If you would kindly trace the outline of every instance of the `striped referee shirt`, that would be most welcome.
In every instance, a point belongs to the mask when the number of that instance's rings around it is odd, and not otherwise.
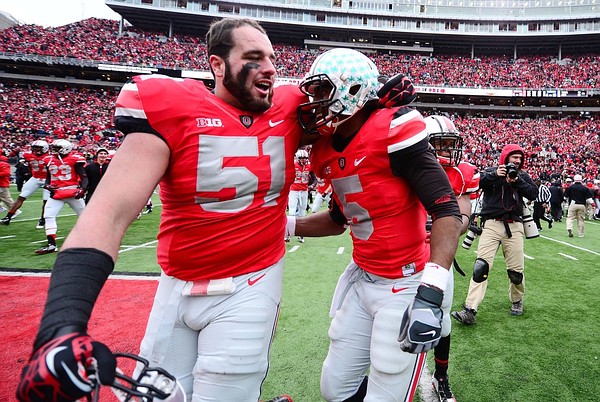
[[[551,193],[549,189],[546,185],[542,184],[539,187],[539,191],[538,196],[535,201],[535,202],[544,203],[549,203],[551,197]]]

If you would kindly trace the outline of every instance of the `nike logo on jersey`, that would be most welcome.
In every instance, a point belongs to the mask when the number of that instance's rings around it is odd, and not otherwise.
[[[275,122],[271,120],[269,120],[269,125],[271,128],[275,127],[280,124],[284,122],[284,120],[276,121]]]
[[[267,274],[263,274],[255,278],[249,278],[247,281],[249,286],[252,286],[265,276]]]
[[[367,157],[365,156],[360,159],[355,159],[354,162],[354,166],[357,166]]]
[[[406,287],[396,288],[394,285],[392,288],[392,293],[394,293],[394,294],[402,291],[408,289],[408,287]]]
[[[437,334],[438,333],[434,330],[431,330],[426,332],[420,333],[419,334],[419,335],[424,336],[430,335],[433,339]]]

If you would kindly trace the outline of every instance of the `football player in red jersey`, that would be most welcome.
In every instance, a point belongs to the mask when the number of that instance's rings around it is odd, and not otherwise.
[[[303,135],[296,116],[296,107],[307,99],[295,85],[275,87],[275,55],[270,40],[260,25],[250,19],[226,18],[212,25],[207,36],[208,59],[215,78],[214,92],[198,80],[170,78],[162,75],[137,76],[124,85],[116,102],[115,124],[126,136],[89,203],[62,246],[54,266],[45,310],[34,345],[34,353],[24,370],[17,394],[20,401],[40,401],[73,400],[89,394],[93,381],[84,370],[95,360],[100,384],[111,384],[114,379],[114,355],[101,342],[91,341],[86,329],[97,295],[113,269],[123,235],[159,183],[162,210],[157,252],[162,274],[139,354],[153,366],[164,367],[179,380],[190,400],[257,402],[269,365],[269,351],[278,315],[281,295],[287,198],[294,176],[294,156]],[[66,336],[59,353],[49,344]],[[50,371],[49,364],[62,370]]]
[[[442,306],[451,266],[458,243],[461,217],[456,198],[445,173],[429,146],[424,118],[416,110],[406,107],[375,110],[368,106],[379,88],[377,69],[365,55],[350,49],[334,49],[318,56],[300,87],[312,100],[299,109],[300,122],[309,132],[319,131],[323,136],[313,145],[311,161],[316,176],[332,181],[333,193],[330,210],[300,218],[288,217],[289,235],[318,236],[341,234],[349,225],[353,244],[352,260],[340,278],[333,298],[331,312],[333,319],[329,330],[330,346],[321,374],[321,393],[326,401],[410,401],[414,396],[425,359],[425,352],[436,345],[441,336]],[[426,220],[428,212],[433,218],[429,245],[426,241]],[[302,116],[316,113],[317,119]]]
[[[288,214],[291,216],[305,216],[308,203],[308,190],[311,179],[311,166],[308,152],[304,149],[300,149],[296,152],[295,159],[295,172],[294,181],[291,186],[288,201]],[[299,242],[304,243],[304,238],[300,236],[298,238]],[[286,242],[290,242],[290,237],[285,237]]]
[[[312,207],[312,212],[314,213],[318,212],[321,208],[323,202],[329,202],[331,194],[332,189],[331,184],[328,180],[322,179],[317,177],[317,183],[315,189],[317,194],[316,195],[315,200]]]
[[[45,187],[50,193],[50,198],[46,204],[44,213],[45,217],[45,231],[48,242],[47,246],[36,250],[35,253],[41,255],[56,252],[57,248],[56,242],[57,224],[56,217],[67,203],[79,217],[85,206],[84,197],[88,182],[87,176],[84,167],[86,162],[84,156],[74,151],[72,143],[64,139],[57,139],[50,144],[50,153],[42,160],[47,170],[47,177]]]
[[[16,396],[22,401],[74,400],[90,393],[95,380],[108,385],[114,381],[115,358],[109,348],[87,335],[87,326],[96,298],[113,268],[124,233],[160,181],[162,210],[157,253],[162,274],[140,353],[151,365],[165,368],[179,380],[190,400],[256,402],[269,365],[269,350],[278,315],[281,296],[287,197],[294,177],[293,159],[304,133],[298,123],[296,107],[308,99],[295,86],[275,86],[275,55],[269,38],[257,21],[241,18],[226,18],[211,25],[207,37],[208,58],[215,80],[214,91],[193,79],[175,79],[159,75],[139,76],[124,85],[116,103],[115,126],[126,135],[105,176],[59,252],[54,265],[45,308],[29,362],[24,369]],[[381,104],[384,108],[398,98],[399,92],[392,90]],[[98,374],[92,379],[86,369],[94,365]],[[52,372],[49,366],[61,368]]]
[[[479,190],[479,172],[475,166],[462,160],[463,139],[453,123],[447,116],[433,115],[425,118],[429,141],[435,152],[438,160],[446,173],[457,199],[462,217],[461,234],[465,234],[469,226],[472,211],[471,196]],[[448,379],[448,366],[450,346],[450,335],[451,327],[450,312],[452,305],[454,279],[452,270],[450,270],[448,284],[444,294],[444,301],[442,305],[443,315],[442,329],[440,341],[434,348],[435,370],[433,376],[433,387],[441,402],[456,402],[451,390]]]
[[[0,220],[3,225],[9,225],[12,218],[17,212],[27,198],[40,188],[44,187],[47,175],[47,170],[42,160],[47,156],[49,150],[49,146],[47,142],[43,140],[36,140],[31,143],[31,150],[23,154],[23,158],[28,162],[32,177],[24,184],[21,192],[10,210],[5,217]],[[49,197],[49,192],[44,189],[43,194],[42,212],[36,228],[43,228],[45,224],[44,215],[44,208]]]

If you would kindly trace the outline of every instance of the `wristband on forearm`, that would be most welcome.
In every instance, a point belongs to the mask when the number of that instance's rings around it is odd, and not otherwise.
[[[34,344],[34,351],[54,337],[60,328],[65,327],[77,328],[85,333],[95,303],[102,287],[114,268],[114,261],[107,253],[93,248],[72,248],[59,252],[53,268],[44,312]]]
[[[437,264],[430,262],[426,262],[423,272],[421,280],[421,284],[436,288],[442,291],[445,291],[448,281],[449,275],[449,271],[443,267]]]

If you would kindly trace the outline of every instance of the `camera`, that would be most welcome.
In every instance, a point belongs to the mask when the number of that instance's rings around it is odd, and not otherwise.
[[[506,173],[509,178],[514,179],[518,177],[518,170],[515,164],[513,163],[509,163],[505,165],[506,169]]]
[[[471,246],[476,237],[476,236],[481,235],[482,231],[483,230],[473,224],[471,224],[468,229],[468,231],[465,238],[462,243],[463,248],[468,250]]]

